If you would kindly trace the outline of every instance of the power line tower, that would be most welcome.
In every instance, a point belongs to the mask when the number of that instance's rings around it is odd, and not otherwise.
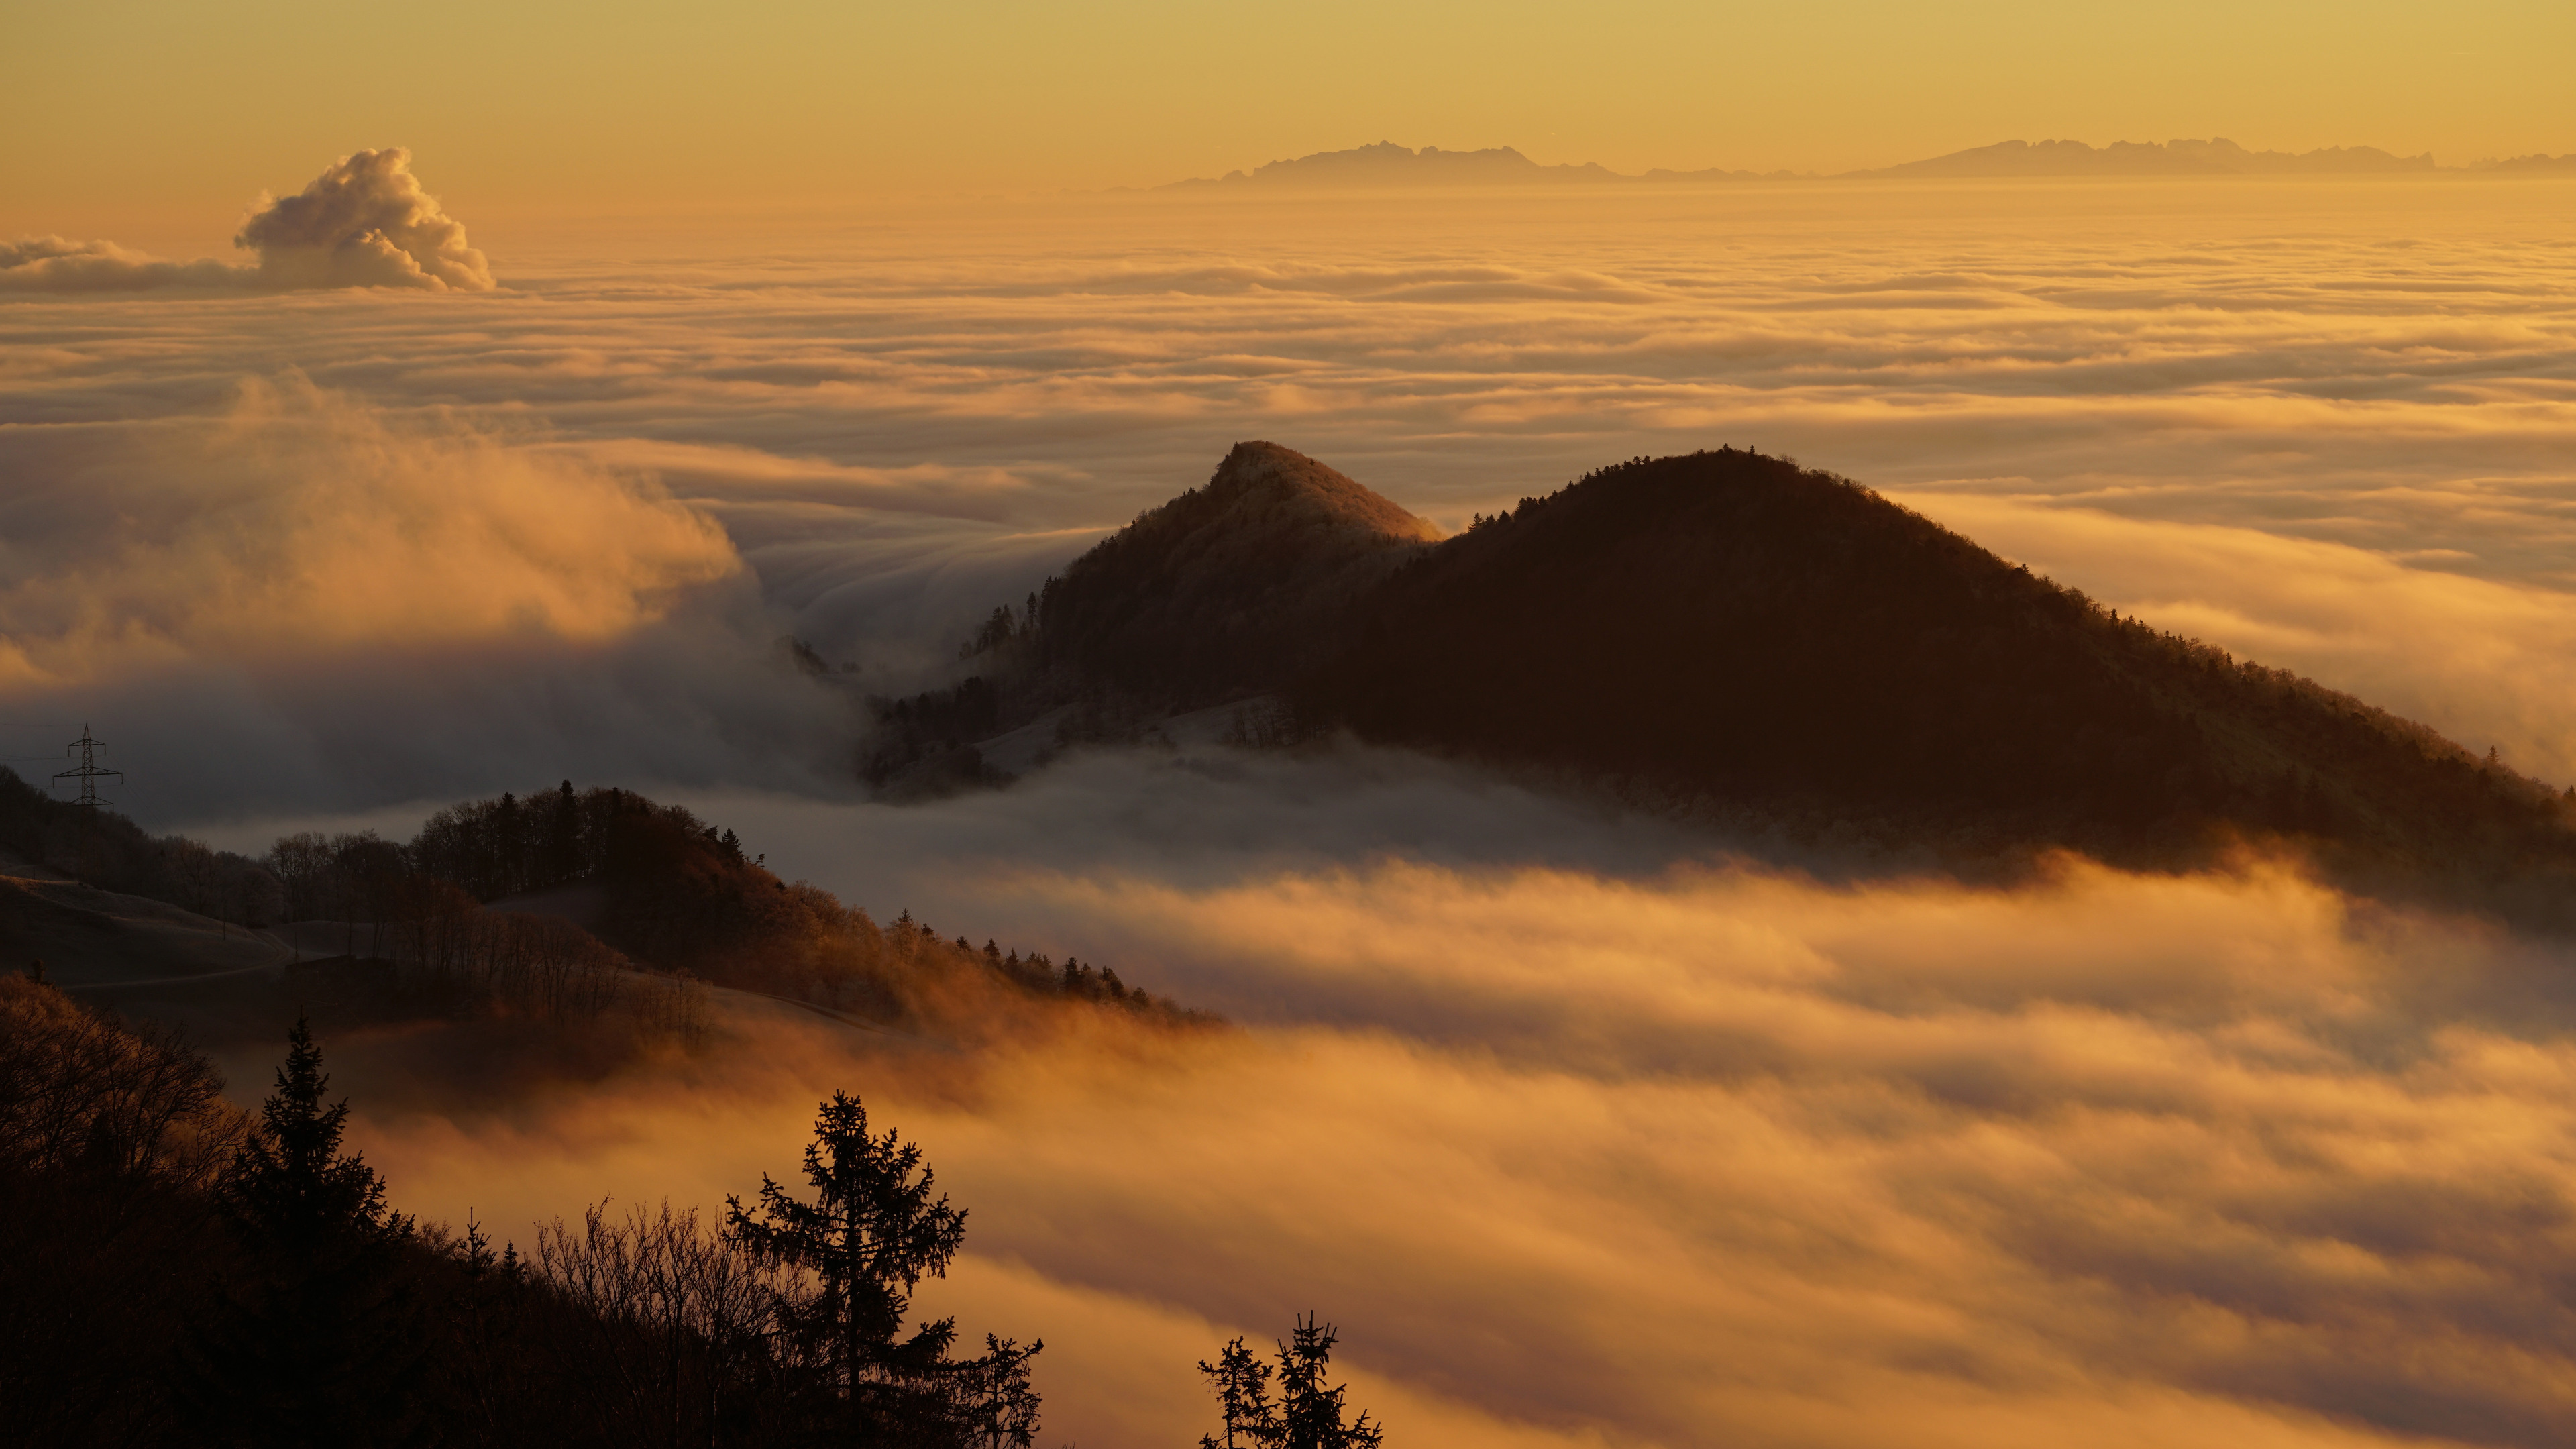
[[[93,809],[112,806],[112,802],[101,799],[97,794],[96,781],[107,777],[122,778],[122,771],[98,766],[95,762],[95,751],[105,748],[105,742],[91,738],[89,726],[84,722],[82,737],[65,748],[79,750],[79,767],[55,773],[54,780],[75,779],[79,782],[78,806]]]

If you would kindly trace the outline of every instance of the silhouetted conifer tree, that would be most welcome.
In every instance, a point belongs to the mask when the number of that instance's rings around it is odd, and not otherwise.
[[[1247,1349],[1243,1337],[1237,1336],[1221,1352],[1219,1361],[1212,1365],[1202,1359],[1197,1367],[1210,1379],[1220,1401],[1225,1436],[1221,1441],[1213,1435],[1202,1435],[1199,1449],[1262,1449],[1278,1433],[1278,1413],[1267,1392],[1273,1370]]]
[[[564,779],[556,793],[547,829],[544,874],[549,884],[571,880],[585,870],[581,825],[581,808],[571,782]]]
[[[217,1189],[219,1202],[259,1277],[221,1302],[215,1321],[202,1332],[192,1389],[208,1440],[226,1444],[356,1446],[406,1442],[411,1436],[408,1413],[420,1350],[414,1305],[393,1281],[394,1255],[412,1231],[412,1220],[387,1210],[383,1184],[358,1156],[340,1151],[348,1103],[323,1105],[328,1080],[307,1023],[299,1017],[274,1091]]]
[[[1380,1449],[1383,1431],[1363,1411],[1355,1421],[1344,1424],[1346,1385],[1329,1385],[1324,1381],[1337,1331],[1310,1314],[1297,1321],[1290,1340],[1279,1344],[1276,1374],[1280,1393],[1275,1403],[1267,1395],[1274,1369],[1257,1361],[1238,1336],[1223,1350],[1216,1366],[1201,1360],[1198,1369],[1212,1381],[1225,1419],[1225,1439],[1203,1435],[1199,1449]]]
[[[741,1244],[811,1275],[811,1288],[782,1296],[776,1315],[789,1351],[833,1402],[844,1428],[861,1443],[1030,1445],[1038,1420],[1038,1397],[1029,1385],[1027,1363],[1042,1347],[988,1337],[988,1356],[960,1363],[946,1357],[957,1336],[953,1317],[922,1323],[909,1336],[898,1338],[911,1295],[924,1276],[942,1276],[963,1240],[966,1214],[932,1192],[936,1181],[917,1144],[902,1143],[893,1131],[872,1137],[862,1102],[838,1091],[822,1106],[803,1164],[817,1199],[803,1202],[764,1174],[756,1215],[728,1196],[728,1229]]]
[[[1311,1313],[1292,1330],[1291,1342],[1280,1346],[1280,1406],[1284,1449],[1377,1449],[1382,1439],[1382,1428],[1371,1423],[1365,1411],[1350,1425],[1343,1424],[1345,1385],[1327,1385],[1323,1378],[1337,1334],[1331,1325],[1320,1325]]]
[[[289,1034],[290,1052],[276,1074],[276,1090],[263,1105],[260,1125],[240,1149],[221,1189],[228,1212],[255,1243],[305,1257],[334,1240],[378,1236],[401,1229],[405,1221],[387,1214],[382,1183],[359,1156],[339,1153],[349,1107],[346,1101],[324,1107],[328,1078],[321,1070],[322,1054],[301,1016]]]

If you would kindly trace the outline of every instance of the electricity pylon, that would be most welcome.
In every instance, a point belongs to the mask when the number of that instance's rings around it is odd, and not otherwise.
[[[84,722],[82,737],[65,748],[79,750],[80,765],[76,768],[56,773],[54,779],[78,779],[80,789],[77,806],[95,809],[113,805],[97,796],[96,782],[101,778],[109,777],[122,778],[122,771],[97,766],[94,761],[94,752],[104,748],[104,742],[91,738],[89,726]]]

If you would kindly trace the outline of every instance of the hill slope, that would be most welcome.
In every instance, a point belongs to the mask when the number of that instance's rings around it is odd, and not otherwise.
[[[2432,881],[2554,915],[2576,864],[2575,800],[2359,700],[2118,615],[1842,478],[1734,449],[1617,465],[1435,545],[1420,522],[1330,469],[1270,444],[1240,445],[1210,485],[1149,513],[1051,580],[1023,646],[1059,700],[1082,690],[1149,696],[1174,709],[1267,690],[1286,693],[1307,728],[1621,784],[1677,803],[1857,822],[1891,841],[1988,854],[2065,846],[2140,864],[2199,860],[2245,836],[2295,838],[2349,879]]]
[[[158,901],[25,872],[24,866],[0,870],[0,969],[30,970],[41,961],[48,978],[69,989],[80,990],[146,981],[176,985],[273,971],[292,956],[288,947],[272,933],[245,929]]]
[[[1850,482],[1754,454],[1725,451],[1613,467],[1433,550],[1370,597],[1366,628],[1296,687],[1306,711],[1370,737],[1659,783],[1686,794],[1895,820],[1995,841],[2077,845],[2114,857],[2195,852],[2227,831],[2301,835],[2408,868],[2570,856],[2563,797],[2361,701],[2115,615]]]
[[[1034,655],[1041,668],[1114,688],[1163,708],[1184,709],[1272,687],[1313,667],[1340,646],[1351,606],[1440,533],[1432,525],[1317,461],[1269,442],[1245,442],[1234,447],[1207,484],[1150,511],[1073,562],[1037,599]]]

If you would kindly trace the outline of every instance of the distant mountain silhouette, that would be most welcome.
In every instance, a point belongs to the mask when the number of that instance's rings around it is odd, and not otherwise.
[[[2428,174],[2437,169],[2430,153],[2403,158],[2373,147],[2327,148],[2296,154],[2273,151],[2249,151],[2230,140],[2220,138],[2153,143],[2115,142],[2100,149],[2076,140],[2008,141],[1882,169],[1845,173],[1854,178],[1947,178],[2206,175]]]
[[[1526,185],[1566,182],[1592,184],[1624,179],[1596,164],[1541,166],[1510,146],[1451,152],[1430,145],[1416,150],[1385,141],[1372,145],[1271,162],[1247,172],[1237,171],[1217,179],[1196,179],[1172,184],[1177,188],[1248,184],[1319,189],[1385,187]]]
[[[2504,160],[2487,169],[2509,173],[2576,175],[2576,153],[2557,155],[2533,154]]]
[[[2350,696],[2124,618],[1840,477],[1735,449],[1618,464],[1443,541],[1418,519],[1327,467],[1271,443],[1237,446],[1208,485],[1148,513],[1071,565],[1023,612],[988,630],[989,673],[975,681],[995,730],[1072,703],[1130,721],[1236,700],[1283,700],[1298,726],[1608,784],[1687,809],[1749,810],[1783,820],[1842,821],[1890,845],[1987,854],[2063,846],[2134,864],[2198,861],[2246,836],[2297,840],[2352,881],[2428,880],[2554,912],[2576,870],[2576,792],[2563,794]]]
[[[2471,169],[2438,167],[2429,153],[2404,158],[2374,147],[2333,147],[2298,153],[2249,150],[2226,138],[2114,143],[2099,148],[2076,140],[2006,141],[1889,167],[1845,172],[1829,178],[1787,171],[1654,169],[1637,176],[1611,171],[1597,164],[1540,165],[1510,146],[1456,152],[1429,146],[1416,150],[1390,142],[1281,160],[1224,176],[1171,183],[1160,190],[1251,187],[1317,190],[1639,184],[1683,184],[1763,180],[2264,175],[2422,175]],[[2576,171],[2576,158],[2533,155],[2477,169],[2528,172]]]

